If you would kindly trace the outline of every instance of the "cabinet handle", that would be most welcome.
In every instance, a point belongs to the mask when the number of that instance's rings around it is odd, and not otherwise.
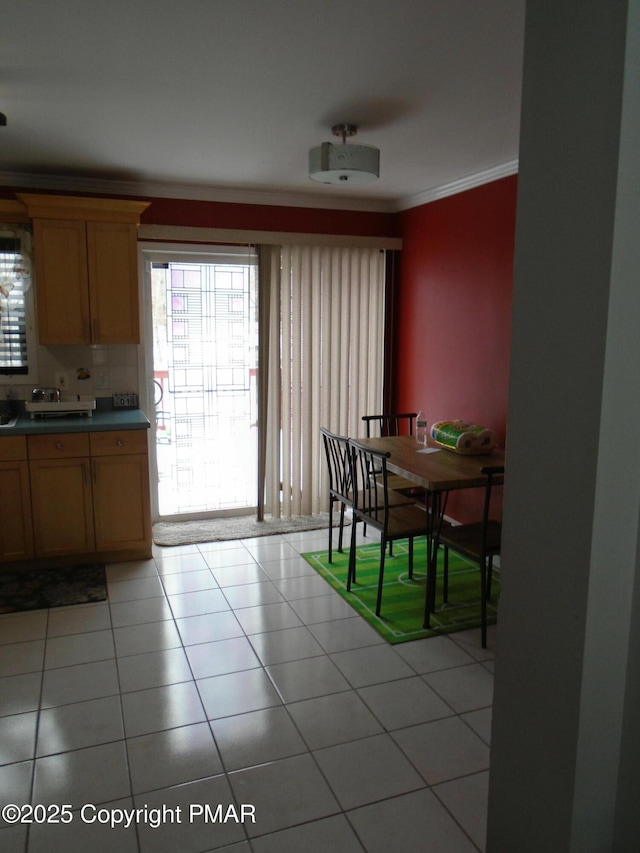
[[[60,442],[56,442],[55,448],[60,451],[63,449],[63,444]]]
[[[120,439],[119,438],[116,442],[116,446],[118,447],[122,447],[123,445],[123,441]]]

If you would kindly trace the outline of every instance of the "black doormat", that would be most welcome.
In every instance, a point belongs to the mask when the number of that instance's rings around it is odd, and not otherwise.
[[[61,568],[27,568],[15,570],[0,570],[0,614],[46,608],[59,607],[107,600],[107,590],[105,568],[104,564],[84,564],[76,566]]]

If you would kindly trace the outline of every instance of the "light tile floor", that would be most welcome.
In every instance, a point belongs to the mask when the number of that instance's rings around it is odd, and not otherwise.
[[[109,603],[0,616],[0,804],[32,804],[31,822],[11,825],[0,819],[0,849],[5,852],[149,853],[226,850],[230,853],[273,853],[335,851],[466,853],[484,849],[493,681],[494,633],[489,631],[489,650],[482,651],[477,631],[389,647],[298,555],[326,547],[326,532],[316,531],[285,536],[155,550],[153,560],[108,566]],[[135,810],[140,810],[129,826],[110,826]],[[57,809],[69,803],[75,811]]]

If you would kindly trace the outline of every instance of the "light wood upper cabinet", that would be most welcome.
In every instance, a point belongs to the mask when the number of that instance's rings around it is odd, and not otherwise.
[[[137,247],[137,227],[140,215],[149,204],[142,202],[28,194],[18,194],[33,221],[36,295],[40,344],[134,344],[140,342]]]

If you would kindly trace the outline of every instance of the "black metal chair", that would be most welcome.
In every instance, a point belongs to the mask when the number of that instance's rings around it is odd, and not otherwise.
[[[345,511],[347,507],[352,507],[352,491],[350,483],[350,475],[348,438],[333,433],[321,426],[320,430],[322,434],[329,479],[329,531],[328,560],[332,562],[333,509],[335,504],[339,504],[339,526],[338,551],[343,552],[343,535]]]
[[[482,647],[486,649],[487,627],[487,601],[490,600],[493,558],[500,553],[502,525],[500,521],[490,518],[493,487],[504,482],[504,466],[486,466],[481,471],[487,477],[481,521],[444,527],[439,536],[439,543],[456,552],[478,565],[480,569],[481,593],[481,637]]]
[[[402,539],[409,539],[409,578],[413,577],[414,538],[426,535],[427,521],[424,508],[418,506],[414,503],[395,506],[390,502],[395,490],[390,489],[386,461],[391,454],[373,450],[363,445],[356,440],[349,439],[351,475],[354,499],[352,507],[354,523],[352,531],[347,590],[350,591],[351,585],[356,579],[356,549],[355,522],[361,521],[379,531],[381,536],[380,549],[380,562],[376,609],[376,614],[380,615],[387,543]],[[371,470],[379,471],[379,476],[374,480],[370,475]]]
[[[367,438],[380,436],[381,437],[405,435],[413,436],[414,432],[414,426],[418,413],[389,413],[391,414],[369,415],[361,416],[365,424]],[[402,492],[419,501],[424,501],[424,490],[408,479],[396,474],[388,474],[388,486],[395,491]]]

